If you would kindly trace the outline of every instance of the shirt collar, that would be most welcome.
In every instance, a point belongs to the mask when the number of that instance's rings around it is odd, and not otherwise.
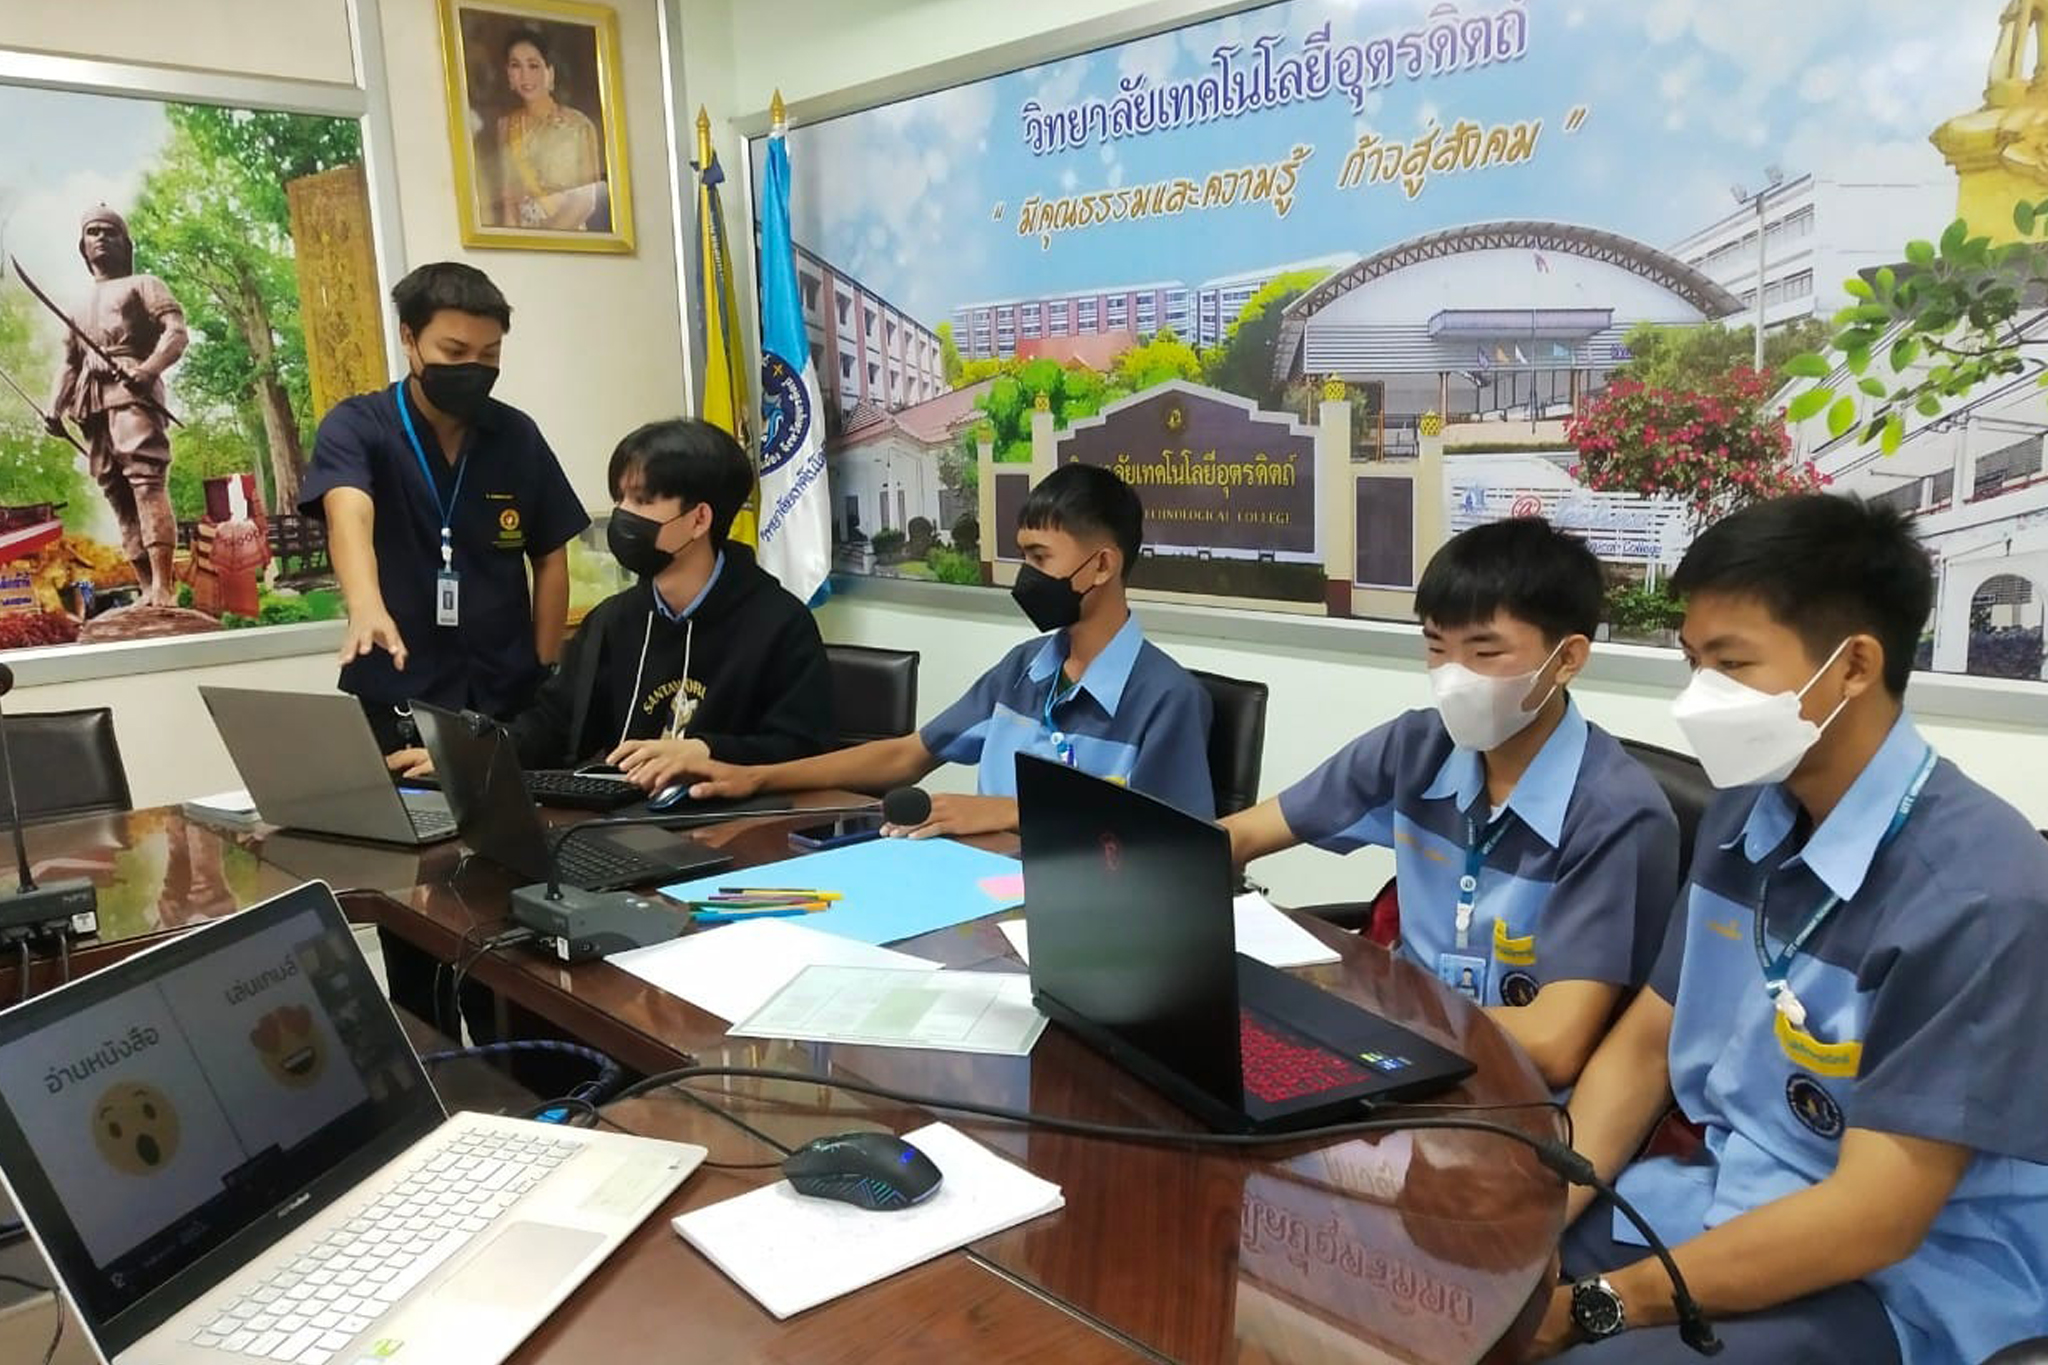
[[[1568,694],[1565,714],[1515,786],[1505,806],[1555,849],[1560,846],[1563,820],[1578,779],[1588,735],[1588,724]],[[1471,811],[1482,795],[1484,783],[1483,758],[1478,751],[1455,746],[1439,769],[1432,784],[1423,793],[1423,799],[1454,798],[1460,811]]]
[[[1089,663],[1077,685],[1077,690],[1086,690],[1111,717],[1115,715],[1144,641],[1144,636],[1135,614],[1130,614],[1103,651]],[[1069,655],[1069,632],[1064,629],[1048,636],[1029,664],[1027,674],[1033,682],[1043,683],[1052,679]]]
[[[672,609],[663,597],[654,580],[649,580],[655,608],[665,619],[673,623],[685,620],[693,616],[718,582],[725,564],[725,553],[720,549],[715,558],[713,568],[704,585],[690,601],[679,609]]]
[[[1931,749],[1903,711],[1882,745],[1806,843],[1787,863],[1804,863],[1833,894],[1846,902],[1857,894],[1903,800]],[[1754,864],[1781,845],[1794,826],[1798,805],[1782,782],[1764,787],[1741,830],[1722,847],[1731,849],[1740,844],[1745,857]]]

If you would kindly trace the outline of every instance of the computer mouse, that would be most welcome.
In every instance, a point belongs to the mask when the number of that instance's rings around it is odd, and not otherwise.
[[[871,1210],[890,1211],[910,1208],[931,1196],[940,1186],[943,1174],[921,1150],[901,1138],[887,1132],[861,1131],[819,1138],[787,1156],[781,1167],[793,1188],[804,1195],[841,1201]]]
[[[650,811],[659,813],[671,810],[688,802],[691,784],[687,782],[680,782],[663,787],[648,798],[646,805]]]

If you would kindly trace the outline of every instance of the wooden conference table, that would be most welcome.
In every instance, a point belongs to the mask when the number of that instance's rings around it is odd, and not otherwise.
[[[1540,1315],[1563,1212],[1562,1186],[1519,1144],[1485,1133],[1414,1131],[1245,1151],[1137,1145],[936,1114],[1064,1189],[1065,1209],[780,1323],[672,1233],[669,1217],[779,1178],[773,1167],[702,1170],[521,1349],[519,1362],[586,1362],[624,1350],[682,1361],[1019,1361],[1512,1362]],[[28,832],[38,875],[90,875],[100,886],[102,936],[73,952],[74,972],[107,964],[169,933],[320,877],[336,888],[352,918],[378,927],[395,999],[447,988],[447,965],[474,959],[466,977],[492,992],[506,1036],[574,1037],[644,1074],[688,1064],[776,1068],[1107,1123],[1193,1131],[1193,1119],[1055,1026],[1025,1059],[726,1038],[726,1023],[601,961],[567,968],[525,948],[475,956],[477,940],[503,926],[511,877],[447,844],[417,852],[326,841],[266,829],[230,830],[159,809],[45,825]],[[908,1132],[936,1116],[807,1083],[717,1078],[614,1107],[607,1116],[635,1132],[702,1143],[715,1163],[768,1163],[819,1134],[869,1127]],[[1441,1103],[1506,1107],[1477,1115],[1541,1135],[1553,1131],[1540,1076],[1486,1016],[1420,972],[1353,936],[1305,919],[1344,959],[1303,975],[1464,1052],[1480,1069]],[[893,945],[959,969],[1022,970],[993,916]],[[747,868],[789,856],[787,835],[803,818],[750,818],[696,832]],[[0,1001],[20,990],[15,965],[0,961]],[[39,990],[57,980],[57,964],[39,960],[32,981]],[[801,797],[805,805],[841,804],[845,792]]]

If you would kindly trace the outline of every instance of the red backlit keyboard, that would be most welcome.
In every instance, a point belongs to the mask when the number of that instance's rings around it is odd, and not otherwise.
[[[1374,1072],[1318,1046],[1305,1044],[1267,1029],[1249,1011],[1240,1011],[1240,1041],[1244,1088],[1264,1103],[1277,1103],[1333,1090],[1370,1079]]]

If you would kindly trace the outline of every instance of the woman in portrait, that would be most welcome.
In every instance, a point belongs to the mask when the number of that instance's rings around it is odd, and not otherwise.
[[[598,130],[589,116],[556,100],[556,68],[548,42],[537,30],[523,30],[506,43],[505,56],[506,83],[520,106],[498,118],[496,124],[499,177],[498,200],[499,220],[506,228],[584,230],[597,209],[601,190]]]

